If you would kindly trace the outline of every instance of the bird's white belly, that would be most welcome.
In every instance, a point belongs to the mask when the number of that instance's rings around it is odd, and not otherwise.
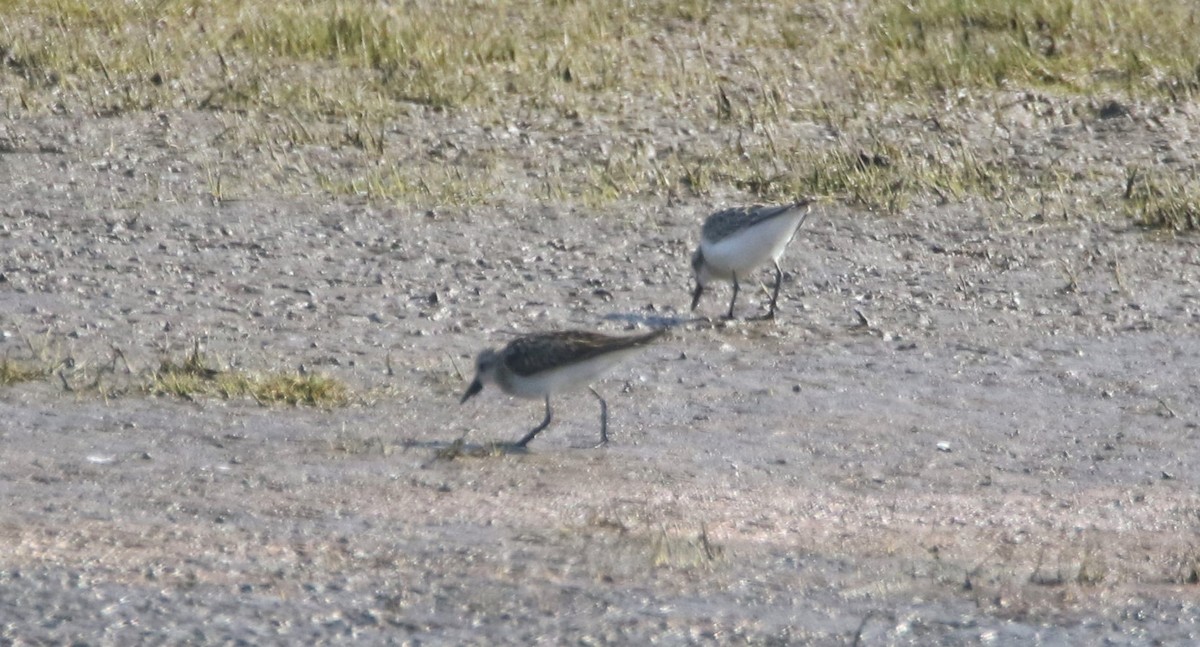
[[[569,390],[588,385],[614,366],[636,349],[609,353],[580,362],[541,372],[533,375],[525,376],[510,374],[498,380],[502,389],[510,395],[526,398],[541,398],[548,394]]]
[[[739,275],[743,275],[771,260],[778,261],[782,256],[796,229],[803,212],[798,209],[794,215],[780,216],[745,229],[716,242],[701,241],[701,249],[710,274],[713,278],[731,280],[735,272]]]

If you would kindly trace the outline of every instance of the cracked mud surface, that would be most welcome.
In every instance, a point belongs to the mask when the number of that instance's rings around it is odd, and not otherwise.
[[[100,119],[49,117],[8,122],[0,164],[10,193],[0,216],[0,355],[27,359],[33,348],[74,361],[65,375],[0,389],[1,535],[0,636],[32,642],[386,642],[420,644],[529,644],[539,639],[596,644],[1096,644],[1186,644],[1198,637],[1200,406],[1200,256],[1195,238],[1168,239],[1112,220],[1022,216],[985,200],[877,216],[835,203],[818,207],[787,254],[777,322],[717,321],[730,292],[721,286],[690,316],[688,258],[703,215],[745,195],[619,203],[596,210],[545,203],[525,192],[521,171],[494,204],[451,210],[371,205],[336,198],[257,195],[215,204],[204,196],[222,125],[204,113]],[[523,453],[436,458],[464,433],[467,450],[513,440],[541,418],[541,403],[512,400],[492,389],[458,407],[475,352],[520,332],[573,326],[614,332],[665,324],[675,331],[597,384],[609,403],[611,445],[593,450],[598,411],[586,391],[556,398],[556,422]],[[205,397],[192,401],[145,395],[132,385],[165,356],[182,357],[197,340],[220,367],[251,371],[314,371],[343,380],[358,394],[350,406],[326,410]],[[1119,175],[1114,156],[1159,156],[1162,140],[1177,142],[1175,164],[1185,164],[1194,121],[1183,114],[1162,120],[1032,127],[1013,147],[1017,164],[1055,148],[1103,177]],[[429,114],[398,125],[392,140],[422,151],[431,140],[493,141],[468,118]],[[532,125],[532,156],[554,156],[557,144],[587,151],[600,126],[562,144],[550,125]],[[261,160],[248,151],[220,161],[252,178]],[[764,308],[762,292],[746,288],[738,310],[744,318]]]

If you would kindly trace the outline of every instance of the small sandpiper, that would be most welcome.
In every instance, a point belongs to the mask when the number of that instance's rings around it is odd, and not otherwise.
[[[739,277],[743,277],[769,260],[775,267],[776,281],[766,319],[774,318],[782,276],[779,260],[808,214],[809,201],[803,200],[788,205],[732,208],[711,214],[703,224],[700,243],[691,260],[696,280],[691,309],[695,310],[706,287],[712,280],[732,281],[733,293],[726,318],[733,318],[734,308],[739,289]]]
[[[647,345],[665,333],[665,328],[648,333],[631,336],[614,336],[582,331],[567,331],[531,334],[516,338],[501,350],[487,349],[479,354],[476,361],[476,375],[462,397],[460,404],[480,392],[486,383],[494,383],[510,395],[526,398],[545,398],[545,416],[542,422],[513,445],[521,449],[550,424],[552,415],[550,394],[589,384],[630,354]],[[601,437],[598,447],[607,443],[607,404],[597,391],[588,386],[601,404]]]

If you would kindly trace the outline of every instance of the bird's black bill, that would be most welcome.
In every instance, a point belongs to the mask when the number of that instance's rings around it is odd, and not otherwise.
[[[473,396],[480,392],[483,388],[483,384],[477,376],[472,382],[460,400],[460,404],[464,403]]]
[[[691,306],[691,310],[694,311],[697,307],[703,292],[705,288],[700,284],[698,282],[693,292],[693,298]]]

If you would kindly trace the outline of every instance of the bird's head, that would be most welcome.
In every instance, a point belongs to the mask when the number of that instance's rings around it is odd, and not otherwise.
[[[461,398],[460,404],[464,403],[482,390],[485,384],[494,381],[495,372],[501,360],[500,354],[495,349],[485,349],[476,357],[476,375]]]

